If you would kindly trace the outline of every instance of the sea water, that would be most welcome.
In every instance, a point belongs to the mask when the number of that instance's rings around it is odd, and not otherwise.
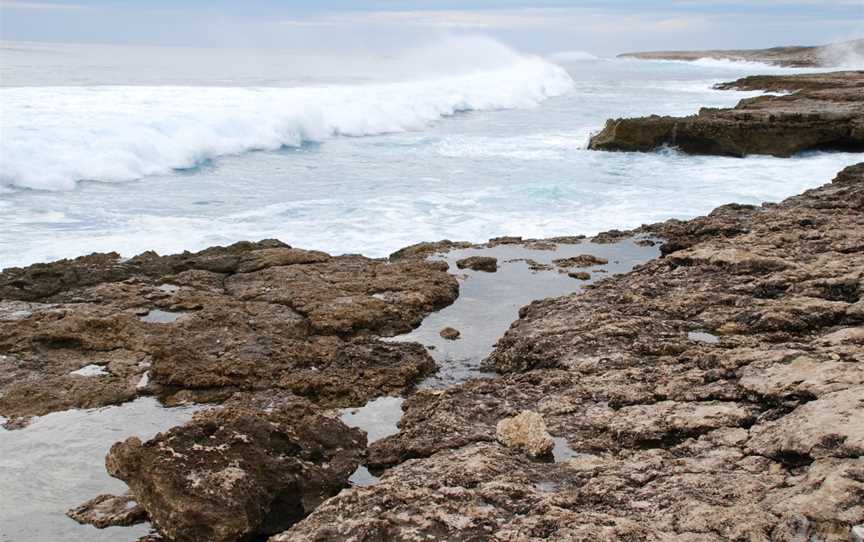
[[[601,130],[607,118],[651,114],[694,114],[701,106],[726,107],[757,93],[712,90],[713,84],[756,73],[787,73],[791,70],[755,64],[709,61],[691,63],[600,58],[581,52],[528,56],[486,38],[455,38],[389,54],[181,49],[2,43],[0,61],[0,268],[112,250],[128,256],[147,250],[169,253],[246,240],[277,238],[299,247],[382,256],[415,242],[444,239],[479,241],[506,234],[533,237],[581,234],[703,214],[723,203],[776,201],[829,181],[843,167],[861,160],[860,153],[809,153],[792,159],[683,156],[672,148],[650,153],[606,153],[585,150],[591,133]]]

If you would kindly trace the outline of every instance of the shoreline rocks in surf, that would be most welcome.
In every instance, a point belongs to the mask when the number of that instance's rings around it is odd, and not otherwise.
[[[742,100],[736,107],[728,109],[703,109],[696,115],[685,117],[652,116],[637,118],[610,119],[602,131],[591,137],[589,148],[593,150],[648,152],[667,145],[691,154],[726,155],[740,157],[752,154],[772,155],[786,157],[808,150],[829,150],[864,152],[864,70],[818,74],[750,77],[717,86],[721,89],[788,91],[792,94],[778,96],[770,95]]]
[[[631,58],[645,60],[699,61],[703,59],[724,60],[736,62],[753,62],[786,67],[830,67],[841,66],[851,58],[859,58],[864,57],[864,40],[854,40],[822,46],[792,46],[753,50],[714,50],[692,51],[656,51],[618,54],[618,58]]]

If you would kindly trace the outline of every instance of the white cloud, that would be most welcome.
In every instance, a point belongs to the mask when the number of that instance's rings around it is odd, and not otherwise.
[[[0,0],[0,9],[39,11],[77,11],[89,9],[88,7],[82,5],[74,4],[55,3],[47,2],[33,2],[13,0]]]

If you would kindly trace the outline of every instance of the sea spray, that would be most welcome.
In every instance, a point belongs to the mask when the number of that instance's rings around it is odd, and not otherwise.
[[[283,88],[167,87],[123,86],[3,88],[0,92],[3,109],[3,137],[0,143],[0,185],[46,190],[72,190],[80,180],[120,182],[192,167],[215,157],[258,150],[273,150],[343,136],[367,136],[421,129],[436,121],[461,112],[533,107],[572,88],[573,81],[564,69],[538,57],[523,56],[480,40],[486,51],[475,51],[476,59],[456,65],[459,75],[441,76],[440,71],[452,54],[452,45],[442,52],[427,50],[417,53],[435,75],[411,81],[357,85],[338,85]],[[472,62],[482,68],[469,73],[467,66]]]

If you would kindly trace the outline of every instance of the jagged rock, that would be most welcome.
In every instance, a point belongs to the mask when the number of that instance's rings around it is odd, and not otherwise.
[[[794,94],[781,96],[764,96],[742,100],[734,109],[703,109],[696,115],[685,117],[654,116],[626,119],[610,119],[603,130],[591,138],[589,148],[595,150],[618,151],[650,151],[668,145],[692,154],[743,156],[750,154],[763,154],[787,157],[803,151],[828,149],[859,152],[864,150],[864,72],[837,72],[828,74],[799,76],[780,76],[779,83],[767,76],[739,84],[752,89],[759,83],[760,88],[794,90]],[[725,89],[737,84],[731,82]]]
[[[542,417],[535,412],[525,411],[514,417],[501,420],[497,425],[496,434],[498,441],[508,447],[525,452],[530,457],[540,457],[549,455],[554,447],[554,440],[548,432]]]
[[[376,486],[347,489],[276,540],[654,540],[658,541],[795,540],[848,541],[854,526],[864,524],[861,422],[864,418],[864,346],[859,341],[864,261],[864,164],[845,169],[832,183],[777,204],[760,207],[729,205],[689,222],[671,221],[620,234],[664,236],[667,257],[638,266],[631,273],[602,280],[577,294],[530,303],[498,344],[485,365],[502,373],[497,379],[469,381],[448,389],[422,389],[405,400],[399,432],[370,445],[367,464],[387,468]],[[497,443],[497,422],[529,410],[537,413],[557,438],[556,462],[540,462]],[[715,340],[690,340],[693,332],[710,334]]]
[[[591,275],[589,273],[585,272],[569,272],[568,275],[572,278],[579,280],[586,281],[591,279]]]
[[[225,408],[200,412],[189,423],[160,434],[145,443],[134,437],[113,446],[105,460],[109,473],[127,483],[136,499],[147,512],[154,526],[169,539],[176,541],[234,541],[282,531],[304,517],[322,502],[347,486],[347,480],[360,463],[366,444],[365,434],[347,427],[338,420],[320,415],[305,401],[289,395],[268,394],[230,401]]]
[[[118,496],[105,494],[98,496],[67,512],[67,516],[82,524],[89,524],[101,529],[112,526],[130,526],[147,521],[148,517],[145,509],[129,494]]]
[[[496,272],[498,268],[497,262],[497,258],[484,256],[475,256],[466,258],[457,261],[457,267],[460,269],[469,269],[477,271],[492,272]]]

